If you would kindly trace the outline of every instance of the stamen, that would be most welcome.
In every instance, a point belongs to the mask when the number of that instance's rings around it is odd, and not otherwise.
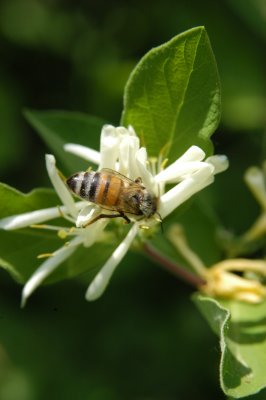
[[[161,163],[159,167],[159,171],[158,172],[162,171],[165,167],[169,160],[168,158],[165,158]]]
[[[44,253],[39,255],[38,254],[37,259],[47,258],[55,256],[54,255],[54,253]]]
[[[65,230],[63,229],[59,231],[58,232],[57,234],[59,238],[64,240],[68,236],[68,232]]]
[[[150,159],[149,157],[148,164],[150,168],[150,171],[154,177],[156,175],[157,171],[156,172],[158,159],[157,157],[151,157]]]
[[[139,228],[145,230],[149,230],[150,228],[150,226],[144,225],[139,225]]]
[[[66,239],[67,236],[76,235],[78,230],[74,227],[70,227],[72,228],[64,229],[60,229],[57,234],[60,239]]]
[[[57,234],[59,238],[64,240],[67,236],[74,235],[78,234],[77,233],[77,229],[73,226],[69,228],[65,228],[61,226],[48,225],[42,224],[34,224],[29,226],[32,228],[39,229],[45,229],[55,231],[57,231]]]
[[[65,229],[63,228],[65,227],[51,225],[41,224],[33,224],[29,226],[31,227],[29,228],[40,229],[54,230],[57,231]]]

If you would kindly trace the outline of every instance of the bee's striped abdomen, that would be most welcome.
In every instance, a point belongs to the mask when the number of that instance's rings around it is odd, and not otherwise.
[[[95,177],[96,173],[94,172],[80,172],[73,175],[69,178],[68,178],[66,182],[69,188],[78,196],[89,201],[89,197],[94,197],[94,194],[96,190],[97,180],[97,176],[95,180]]]
[[[109,207],[112,207],[116,205],[118,201],[120,194],[123,182],[122,183],[121,179],[113,175],[106,173],[100,173],[99,181],[98,186],[96,192],[95,202],[98,204]],[[89,200],[92,201],[94,200]]]
[[[103,172],[81,172],[71,176],[67,181],[68,187],[77,195],[83,199],[104,206],[110,207],[114,207],[118,203],[121,190],[123,186],[122,180],[118,177],[114,175]]]
[[[100,204],[112,207],[117,205],[121,192],[121,190],[123,186],[123,182],[121,179],[114,175],[108,174],[102,174],[100,175],[105,175],[104,179],[106,179],[105,181],[105,185],[101,185],[105,187],[104,188],[102,199],[98,201]]]

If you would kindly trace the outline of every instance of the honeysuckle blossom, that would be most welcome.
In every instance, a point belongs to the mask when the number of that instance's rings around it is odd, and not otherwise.
[[[266,275],[266,261],[261,259],[233,258],[226,259],[208,267],[203,262],[196,253],[192,250],[187,242],[182,226],[178,224],[173,224],[167,233],[167,237],[182,256],[194,270],[203,281],[197,286],[201,292],[209,296],[242,301],[249,303],[258,303],[262,301],[266,298],[266,286],[262,283],[265,279]],[[237,275],[241,272],[242,276]],[[262,281],[258,280],[262,277]]]
[[[228,166],[227,157],[217,155],[205,159],[205,152],[197,146],[191,146],[181,157],[164,169],[164,162],[159,155],[157,159],[149,159],[145,148],[140,146],[139,139],[133,128],[115,127],[106,124],[101,131],[100,152],[77,144],[68,144],[64,146],[65,151],[75,154],[90,162],[98,165],[98,169],[107,168],[114,170],[133,180],[141,177],[144,186],[158,196],[158,213],[163,220],[175,209],[196,193],[213,182],[215,174],[224,171]],[[22,296],[22,306],[37,287],[64,261],[74,253],[78,246],[90,247],[96,242],[106,239],[104,230],[109,220],[101,219],[90,225],[86,226],[87,222],[99,214],[101,210],[97,205],[84,201],[75,201],[66,186],[56,167],[56,162],[53,155],[46,155],[46,165],[49,177],[62,203],[60,207],[54,207],[13,216],[5,218],[0,221],[0,228],[8,230],[16,229],[39,224],[44,228],[58,230],[59,236],[63,239],[67,237],[67,242],[42,263],[24,286]],[[125,255],[135,238],[143,227],[150,227],[158,223],[158,218],[153,218],[137,220],[132,218],[132,225],[126,236],[103,266],[90,285],[86,293],[86,300],[95,300],[103,293],[115,269]],[[69,221],[76,227],[69,229],[42,224],[45,222],[61,216]],[[169,191],[164,190],[167,183],[176,184]]]
[[[249,303],[258,303],[263,301],[266,297],[266,286],[261,283],[258,279],[258,277],[266,278],[266,264],[265,260],[255,260],[243,258],[237,258],[235,259],[228,259],[220,262],[212,266],[206,270],[205,277],[206,283],[200,287],[201,292],[213,297],[219,297],[243,301]],[[255,275],[255,279],[248,276],[251,274]],[[236,272],[244,274],[242,276],[237,275]]]

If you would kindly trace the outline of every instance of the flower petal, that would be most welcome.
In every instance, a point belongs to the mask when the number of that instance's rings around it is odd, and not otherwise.
[[[87,204],[81,209],[76,220],[76,227],[81,228],[94,216],[96,216],[96,209],[95,205],[89,204]]]
[[[153,191],[153,192],[158,194],[158,185],[156,184],[153,176],[147,168],[147,153],[146,148],[142,147],[136,152],[135,157],[138,169],[138,174],[139,175],[134,178],[141,177],[142,180],[145,187]]]
[[[176,162],[183,163],[183,162],[198,161],[202,161],[205,157],[205,153],[200,147],[193,145],[181,156],[176,160]]]
[[[10,230],[23,228],[33,224],[37,224],[46,221],[56,218],[60,216],[60,212],[58,207],[53,207],[51,208],[43,209],[30,212],[11,216],[4,218],[0,220],[0,228],[7,230]]]
[[[60,177],[56,168],[56,163],[55,159],[53,155],[47,154],[46,157],[46,165],[49,177],[58,195],[62,202],[66,207],[70,215],[71,215],[75,218],[77,215],[77,210],[75,206],[75,203],[70,193],[66,187],[66,186]]]
[[[173,164],[169,167],[157,174],[155,178],[155,181],[159,183],[163,182],[172,183],[180,182],[182,180],[194,174],[199,170],[203,168],[207,165],[208,165],[206,162],[198,161],[191,161],[189,162],[179,163]],[[209,165],[211,165],[214,173],[214,166],[210,163]]]
[[[188,165],[192,162],[200,162],[205,158],[205,154],[203,150],[197,146],[191,146],[186,152],[173,163],[156,175],[155,180],[158,182],[166,182],[168,181],[168,177],[173,181],[177,181],[179,178],[179,168],[183,168],[182,167],[183,164]]]
[[[64,149],[65,151],[75,155],[84,159],[92,163],[99,165],[100,163],[101,157],[100,152],[85,146],[77,144],[68,143],[64,145]]]
[[[115,169],[116,161],[118,157],[118,151],[120,139],[119,133],[115,130],[117,129],[111,125],[104,125],[101,134],[100,152],[101,158],[99,169],[106,168]]]
[[[121,138],[121,141],[119,145],[119,160],[118,171],[122,174],[129,177],[129,171],[130,173],[129,166],[129,161],[130,143],[130,139],[129,135],[123,135],[125,136]]]
[[[67,209],[65,206],[53,207],[19,214],[4,218],[0,220],[0,229],[10,230],[23,228],[34,224],[38,224],[52,219],[57,218],[67,213]],[[77,212],[84,206],[84,202],[76,202],[75,205]]]
[[[214,179],[213,174],[213,168],[210,164],[206,164],[193,175],[179,183],[173,188],[160,197],[159,209],[158,211],[163,219],[169,214],[176,208],[183,203],[193,195],[197,192],[201,190],[205,187],[212,183]]]
[[[35,290],[45,279],[47,277],[64,261],[73,254],[76,249],[78,245],[82,243],[82,237],[77,237],[71,241],[68,246],[64,246],[54,252],[54,254],[43,263],[40,266],[33,274],[30,278],[25,285],[23,289],[22,294],[21,306],[24,307],[28,298]]]
[[[132,135],[127,135],[127,137],[124,137],[121,141],[120,147],[119,164],[122,162],[128,170],[122,172],[131,179],[135,180],[138,176],[138,170],[136,162],[136,154],[139,149],[139,140],[136,136]],[[125,155],[123,152],[123,147],[126,142],[127,150],[127,160],[125,164]]]
[[[205,161],[206,162],[213,165],[214,167],[214,174],[220,173],[226,170],[229,166],[229,162],[228,158],[224,155],[215,155],[207,158]]]
[[[95,300],[100,297],[106,288],[112,275],[115,270],[117,266],[125,255],[128,250],[138,231],[138,225],[134,224],[130,230],[125,238],[116,249],[112,255],[107,261],[100,271],[96,276],[90,285],[86,293],[86,299],[90,301]]]
[[[96,242],[100,241],[102,237],[102,234],[108,222],[108,220],[106,219],[102,219],[97,221],[92,225],[80,230],[81,231],[80,233],[83,238],[83,244],[85,247],[89,247],[93,245]]]

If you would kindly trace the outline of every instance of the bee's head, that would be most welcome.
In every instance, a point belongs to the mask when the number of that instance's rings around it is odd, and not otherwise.
[[[140,209],[143,215],[147,218],[148,218],[155,214],[157,210],[157,208],[158,198],[153,194],[147,190],[144,190],[142,199],[140,203]]]

